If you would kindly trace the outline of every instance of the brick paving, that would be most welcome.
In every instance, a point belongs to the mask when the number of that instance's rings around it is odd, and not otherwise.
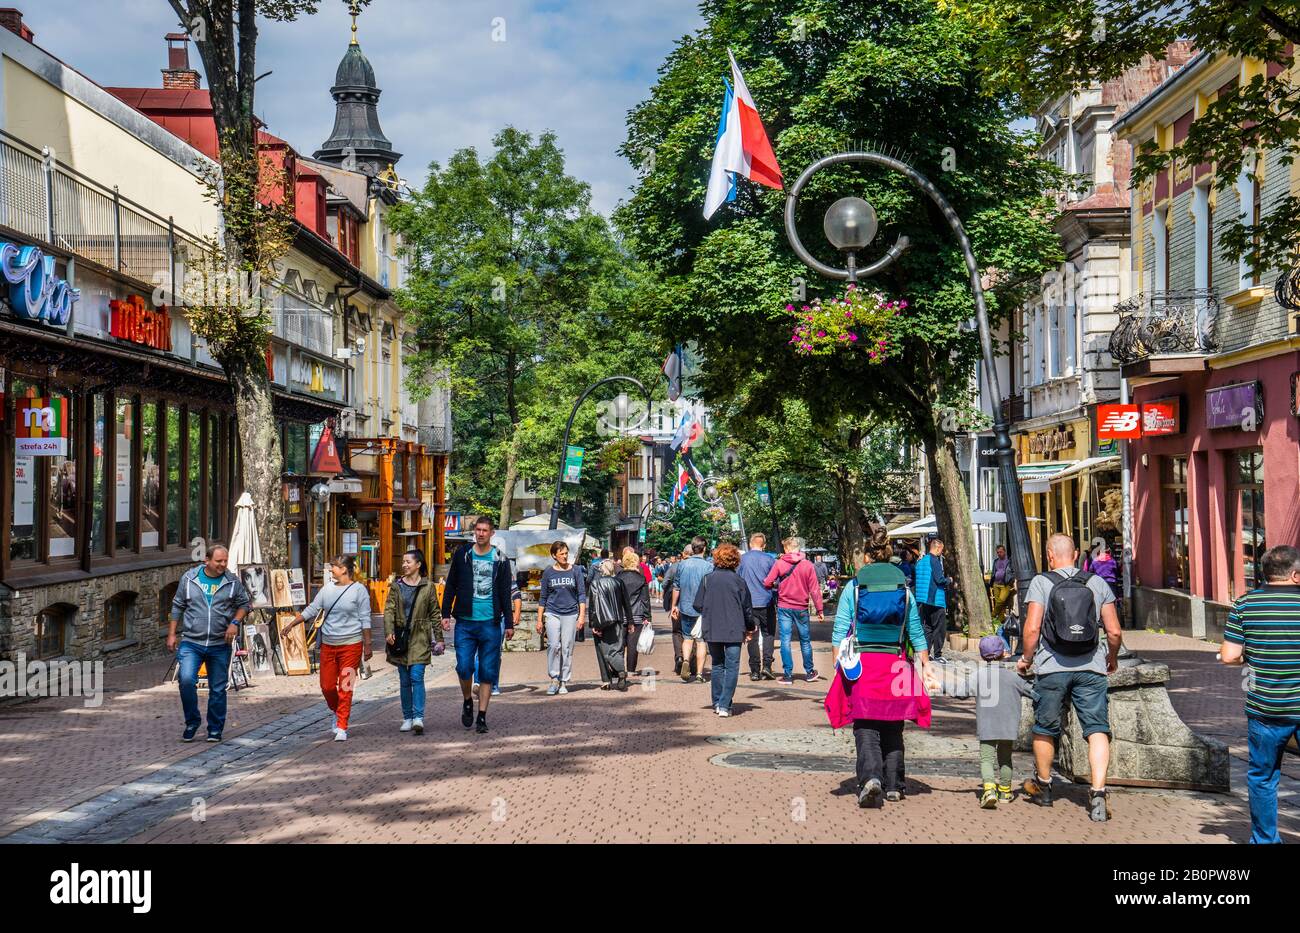
[[[879,811],[859,811],[854,804],[851,737],[830,732],[820,706],[826,683],[785,687],[741,679],[731,720],[712,715],[707,685],[687,685],[672,677],[647,678],[626,695],[598,690],[594,650],[589,642],[576,646],[575,687],[567,697],[546,697],[545,658],[539,653],[508,653],[503,663],[504,695],[493,700],[487,737],[462,729],[458,688],[447,657],[441,674],[431,677],[425,736],[399,735],[395,677],[376,655],[377,676],[361,685],[348,743],[332,743],[313,678],[277,678],[272,685],[232,696],[232,742],[198,751],[175,743],[179,717],[173,684],[109,698],[102,713],[54,706],[68,747],[60,753],[70,780],[49,763],[40,765],[43,780],[32,781],[31,756],[58,745],[39,715],[25,721],[23,739],[0,736],[0,807],[28,803],[27,820],[9,816],[9,841],[262,842],[363,841],[593,841],[716,842],[720,841],[1243,842],[1248,834],[1248,812],[1239,773],[1233,795],[1119,789],[1113,793],[1114,821],[1093,825],[1084,810],[1084,788],[1067,786],[1053,810],[1041,810],[1018,801],[987,812],[975,806],[978,763],[971,751],[972,701],[937,699],[932,733],[908,727],[908,799]],[[1125,633],[1135,651],[1175,667],[1170,696],[1192,727],[1243,746],[1239,673],[1214,662],[1215,646],[1147,633]],[[1283,829],[1289,841],[1300,841],[1300,812],[1284,804]],[[31,788],[51,785],[39,806],[44,819],[32,819]],[[649,662],[671,663],[671,643],[664,635]],[[121,757],[118,773],[94,760],[98,752]],[[832,668],[828,646],[822,643],[816,660],[822,671]],[[205,821],[193,820],[194,797],[202,798]],[[137,758],[115,747],[113,738],[137,748]],[[18,708],[32,715],[44,701]],[[1028,761],[1018,755],[1018,778]]]

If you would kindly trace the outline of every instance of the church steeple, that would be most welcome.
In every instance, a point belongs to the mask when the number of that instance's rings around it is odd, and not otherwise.
[[[354,2],[351,6],[352,20],[352,39],[336,71],[335,83],[330,92],[336,103],[335,123],[331,135],[314,154],[315,159],[355,169],[373,177],[401,158],[383,132],[379,122],[377,104],[381,91],[377,86],[373,68],[362,51],[356,37],[356,19],[360,6]]]

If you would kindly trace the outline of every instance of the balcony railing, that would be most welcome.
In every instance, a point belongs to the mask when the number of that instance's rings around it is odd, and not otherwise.
[[[1211,353],[1219,348],[1215,333],[1219,304],[1213,290],[1191,290],[1178,292],[1155,292],[1148,297],[1142,294],[1114,306],[1121,319],[1110,338],[1109,349],[1112,357],[1120,364],[1128,364],[1156,355]]]
[[[81,174],[20,139],[0,130],[0,222],[33,240],[47,243],[147,283],[170,283],[173,251],[180,259],[188,242],[198,242],[171,222]]]
[[[452,432],[449,425],[436,425],[434,426],[421,426],[418,430],[418,441],[431,453],[450,453],[452,449]]]
[[[1004,421],[1008,424],[1013,424],[1024,420],[1025,414],[1025,401],[1023,395],[1018,394],[1002,400],[1002,416]]]

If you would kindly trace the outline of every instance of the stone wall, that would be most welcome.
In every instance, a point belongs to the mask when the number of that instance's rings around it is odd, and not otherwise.
[[[156,657],[165,652],[166,625],[159,623],[169,611],[170,603],[160,605],[159,594],[174,583],[191,564],[186,561],[172,565],[86,578],[72,582],[11,590],[0,586],[0,659],[13,660],[22,652],[30,659],[37,657],[36,616],[46,608],[61,605],[70,609],[65,630],[65,657],[80,660],[102,660],[107,668]],[[105,641],[105,604],[118,594],[134,594],[126,622],[125,638]]]

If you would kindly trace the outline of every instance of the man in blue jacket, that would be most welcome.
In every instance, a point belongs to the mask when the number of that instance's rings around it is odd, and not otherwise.
[[[764,581],[776,560],[775,556],[765,551],[766,537],[761,533],[755,533],[750,537],[748,550],[741,556],[738,572],[748,587],[751,599],[751,615],[758,636],[747,641],[751,681],[777,679],[772,671],[776,623],[775,606],[772,592],[764,585]]]
[[[207,742],[221,742],[226,717],[227,685],[233,643],[250,605],[248,593],[239,579],[228,571],[228,549],[215,541],[207,547],[204,564],[185,572],[179,580],[171,609],[167,648],[177,653],[178,682],[186,724],[181,741],[193,741],[202,722],[198,706],[197,683],[199,667],[206,663],[208,684]]]
[[[947,632],[947,605],[946,594],[948,580],[944,572],[942,557],[945,547],[943,540],[936,536],[929,542],[929,551],[917,561],[915,572],[915,596],[930,645],[930,659],[937,663],[944,663],[943,651]]]
[[[456,667],[463,695],[462,724],[465,728],[475,727],[473,684],[477,657],[479,664],[478,710],[476,732],[480,734],[488,732],[486,716],[492,689],[499,679],[503,642],[502,624],[506,641],[513,637],[512,589],[513,583],[510,561],[499,549],[490,544],[495,524],[488,516],[479,516],[474,525],[475,543],[461,546],[452,556],[442,601],[443,628],[448,631],[455,619]]]

